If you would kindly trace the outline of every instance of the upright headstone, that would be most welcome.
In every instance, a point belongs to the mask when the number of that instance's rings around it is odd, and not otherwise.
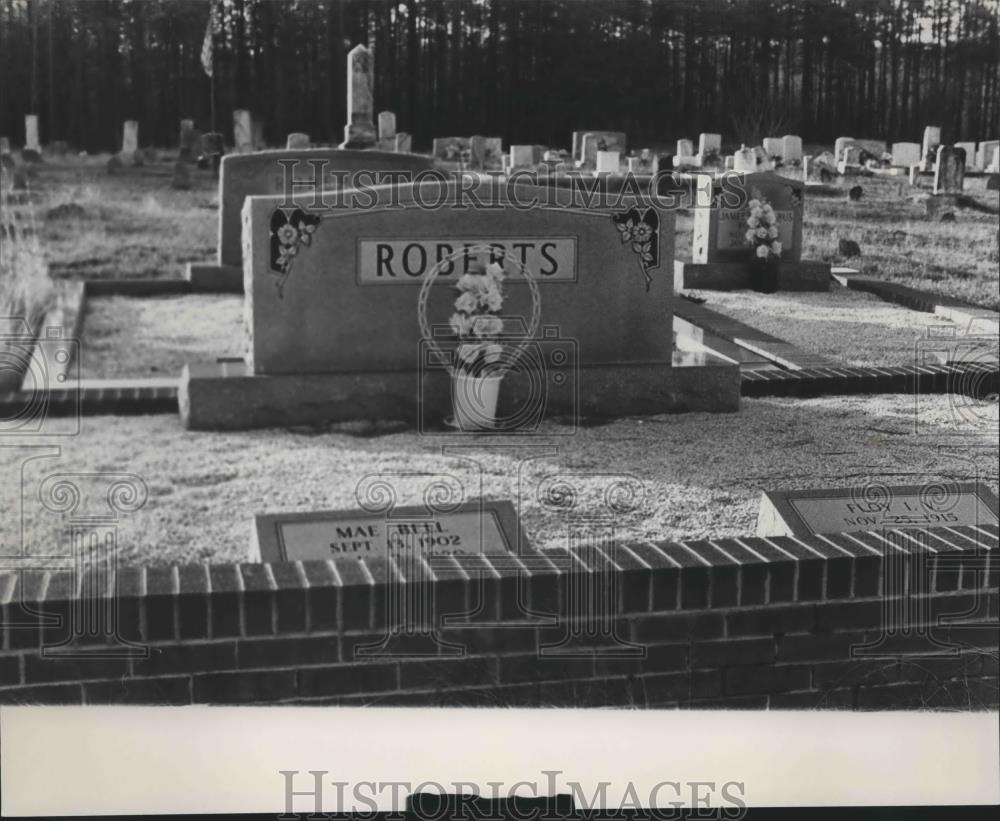
[[[590,129],[586,131],[574,131],[572,135],[572,158],[579,165],[588,165],[592,168],[596,162],[596,150],[617,150],[621,156],[627,155],[627,140],[624,132],[604,131]],[[593,153],[588,157],[584,152],[584,138],[588,133],[594,136],[594,144]]]
[[[25,149],[36,152],[40,152],[41,148],[39,140],[38,116],[34,114],[25,115]]]
[[[397,132],[394,143],[394,148],[395,152],[408,154],[411,153],[412,137],[408,132]]]
[[[771,172],[747,172],[737,189],[747,195],[742,205],[731,201],[734,189],[732,181],[725,177],[710,177],[712,206],[695,208],[691,246],[692,262],[678,260],[675,265],[675,290],[698,288],[729,290],[749,287],[755,259],[754,247],[747,242],[748,221],[752,216],[749,201],[755,199],[771,205],[775,215],[776,237],[769,237],[770,241],[777,240],[781,245],[777,260],[778,286],[781,290],[827,291],[830,286],[830,264],[818,261],[803,260],[803,181]]]
[[[180,121],[179,148],[179,155],[181,159],[189,160],[193,159],[196,149],[198,138],[198,134],[195,128],[194,121],[190,119],[184,119]]]
[[[698,153],[703,160],[711,156],[720,154],[721,148],[721,134],[715,133],[700,133],[699,138]]]
[[[971,170],[976,169],[976,143],[972,142],[957,142],[953,147],[965,150],[966,162],[965,170]]]
[[[625,195],[612,205],[586,208],[584,192],[571,193],[563,208],[525,208],[525,202],[543,203],[547,188],[525,184],[498,193],[493,181],[455,181],[401,184],[375,206],[355,209],[302,208],[290,215],[281,197],[250,197],[244,207],[248,355],[245,367],[217,364],[188,367],[178,397],[186,425],[198,428],[243,428],[347,419],[404,419],[417,426],[425,420],[438,425],[452,410],[450,364],[459,341],[434,333],[454,313],[454,283],[478,261],[492,258],[506,270],[503,313],[513,334],[511,357],[524,350],[503,378],[496,418],[530,431],[531,420],[550,415],[589,416],[737,409],[739,390],[739,368],[721,363],[674,367],[672,322],[674,290],[669,270],[675,231],[673,212],[652,206],[640,196]],[[472,194],[492,207],[457,211],[449,205]],[[534,275],[536,287],[528,287],[517,263]],[[414,207],[431,195],[443,208]],[[426,280],[440,261],[440,275],[430,287]],[[475,244],[497,249],[490,254],[469,251]],[[371,332],[389,324],[393,333]]]
[[[843,159],[843,153],[846,147],[855,141],[853,137],[842,137],[844,136],[836,138],[834,149],[834,159],[837,164]]]
[[[596,172],[598,173],[618,174],[620,170],[620,159],[619,152],[615,151],[597,151]]]
[[[173,168],[171,185],[173,189],[180,190],[187,190],[191,188],[191,182],[190,167],[188,162],[185,158],[180,158],[174,162]]]
[[[233,123],[234,145],[236,153],[243,154],[253,152],[253,131],[251,115],[248,110],[240,109],[233,111]]]
[[[296,183],[290,192],[296,200],[312,203],[316,192],[331,188],[350,186],[350,173],[361,171],[372,172],[398,170],[417,172],[433,168],[433,162],[429,157],[391,152],[313,148],[300,151],[277,150],[226,156],[222,162],[219,190],[219,224],[217,260],[219,266],[240,266],[242,262],[241,224],[240,215],[244,202],[248,197],[285,194],[286,190],[286,173],[292,173],[291,182]],[[344,173],[348,175],[346,180],[333,175]]]
[[[260,151],[266,149],[266,142],[264,134],[264,125],[262,120],[255,118],[251,118],[252,142],[253,150]]]
[[[938,147],[935,166],[933,194],[950,194],[961,193],[963,189],[966,158],[964,149],[952,146],[942,146]]]
[[[936,126],[926,126],[924,132],[921,151],[921,156],[922,170],[928,171],[935,160],[937,148],[941,143],[941,128]]]
[[[733,155],[725,156],[724,163],[724,169],[729,171],[734,170],[735,166],[735,158]]]
[[[531,145],[512,145],[510,149],[510,165],[512,169],[530,167],[534,161],[534,147]]]
[[[582,135],[580,142],[580,154],[576,161],[577,165],[582,168],[594,168],[596,165],[596,158],[598,149],[597,144],[597,135],[589,132]]]
[[[123,161],[134,162],[138,151],[138,133],[139,125],[137,121],[133,120],[126,120],[123,125],[123,132],[121,154]]]
[[[769,137],[765,137],[762,142],[762,147],[767,158],[773,162],[783,160],[783,141],[781,138]]]
[[[680,158],[692,157],[694,154],[693,144],[691,140],[686,138],[676,140],[675,157]]]
[[[0,139],[0,155],[8,155],[12,153],[10,139],[3,135]]]
[[[485,167],[495,169],[500,168],[504,154],[501,137],[486,137],[484,140],[484,161]]]
[[[1000,141],[995,140],[991,141],[985,141],[980,144],[979,150],[982,154],[982,159],[980,163],[980,167],[983,171],[991,173],[1000,173]]]
[[[396,131],[396,116],[394,112],[390,111],[383,111],[378,114],[378,136],[380,141],[387,141],[395,139]]]
[[[300,132],[294,132],[287,135],[286,142],[286,149],[291,150],[297,150],[308,149],[310,146],[310,138],[308,134]]]
[[[376,141],[375,126],[373,120],[374,113],[373,96],[373,76],[374,70],[371,52],[364,44],[359,44],[350,51],[347,58],[347,95],[348,123],[345,127],[345,136],[342,148],[365,148],[373,146]]]
[[[921,146],[914,142],[897,142],[892,145],[892,165],[896,167],[909,168],[920,163],[921,159]]]
[[[481,170],[485,167],[486,149],[486,138],[480,135],[473,135],[470,139],[469,147],[470,155],[469,165],[472,170]]]
[[[803,146],[801,137],[796,135],[786,135],[782,137],[782,154],[783,162],[787,165],[802,163],[803,158]]]
[[[757,162],[757,157],[753,149],[743,146],[733,154],[733,163],[732,170],[739,172],[752,172],[756,170]]]

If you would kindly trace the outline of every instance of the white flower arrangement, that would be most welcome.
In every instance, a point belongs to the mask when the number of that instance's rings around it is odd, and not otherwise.
[[[454,303],[455,311],[450,320],[451,328],[460,340],[472,340],[458,345],[458,370],[468,373],[479,373],[485,365],[499,362],[504,347],[495,340],[503,330],[503,320],[497,315],[503,304],[503,282],[505,275],[502,265],[491,263],[481,272],[463,274],[454,287],[460,292]]]
[[[754,198],[749,201],[750,214],[747,220],[747,229],[745,236],[747,243],[753,247],[755,256],[764,261],[770,257],[780,257],[783,248],[778,238],[779,234],[776,215],[772,207],[766,200]]]

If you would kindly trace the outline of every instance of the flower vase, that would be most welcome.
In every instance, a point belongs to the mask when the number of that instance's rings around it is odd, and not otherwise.
[[[464,431],[490,430],[495,428],[499,388],[503,375],[479,375],[456,371],[452,378],[454,419],[455,426]]]
[[[761,293],[775,293],[778,289],[779,271],[777,258],[770,257],[765,259],[755,259],[751,267],[751,289]]]

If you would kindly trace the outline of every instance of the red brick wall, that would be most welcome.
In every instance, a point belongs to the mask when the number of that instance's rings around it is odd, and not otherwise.
[[[369,705],[600,706],[795,708],[815,707],[979,709],[998,706],[998,528],[959,528],[900,533],[616,545],[519,557],[461,557],[403,567],[383,557],[299,563],[121,568],[102,588],[113,597],[80,602],[80,590],[95,586],[63,570],[0,574],[0,703],[292,703]],[[116,604],[117,640],[100,631],[67,642],[73,629],[100,621],[71,614],[79,604]],[[423,601],[434,629],[421,631],[413,619],[380,650],[400,601]]]

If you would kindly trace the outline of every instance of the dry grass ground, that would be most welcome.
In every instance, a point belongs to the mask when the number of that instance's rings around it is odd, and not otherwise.
[[[244,347],[243,300],[238,296],[200,294],[196,295],[142,299],[118,297],[92,299],[88,301],[83,337],[80,348],[81,376],[85,378],[105,378],[179,375],[184,365],[190,362],[214,362],[217,357],[242,357]]]
[[[911,286],[992,308],[1000,308],[1000,255],[998,251],[998,230],[1000,226],[1000,200],[997,193],[985,191],[985,177],[966,179],[966,196],[993,214],[968,208],[957,208],[955,222],[935,222],[926,216],[925,202],[931,190],[925,180],[919,188],[909,186],[906,178],[869,178],[843,178],[825,194],[806,193],[802,257],[860,269],[863,275]],[[693,216],[689,212],[678,215],[676,257],[689,260]],[[855,240],[863,251],[861,257],[842,258],[837,251],[840,238]],[[848,190],[855,185],[863,186],[864,194],[859,202],[849,201]]]
[[[0,545],[19,545],[21,518],[28,552],[50,551],[64,526],[61,517],[39,507],[36,494],[26,493],[21,517],[21,464],[28,488],[50,473],[133,473],[147,484],[150,498],[138,512],[124,516],[118,534],[121,562],[162,564],[179,561],[223,561],[248,558],[251,520],[254,512],[357,508],[356,486],[368,475],[387,472],[402,505],[419,499],[428,474],[458,479],[468,495],[520,500],[525,530],[540,548],[565,545],[574,514],[545,504],[539,490],[546,479],[557,476],[571,484],[588,516],[604,517],[599,526],[622,538],[687,539],[748,535],[754,531],[760,489],[855,486],[871,481],[895,484],[916,483],[941,478],[982,478],[997,490],[998,418],[996,402],[974,406],[945,396],[924,397],[918,405],[910,394],[885,396],[747,400],[738,414],[690,414],[619,420],[605,426],[580,429],[573,436],[555,435],[551,425],[528,444],[554,447],[556,455],[525,462],[522,469],[508,451],[491,450],[489,438],[458,436],[423,437],[406,431],[371,437],[350,435],[341,428],[235,433],[190,433],[175,416],[83,418],[81,436],[46,440],[58,448],[58,458],[45,458],[39,449],[0,448],[0,510]],[[623,476],[642,487],[634,511],[615,515],[604,505],[604,491]],[[444,444],[468,447],[462,456],[441,453]],[[100,500],[106,491],[97,486],[87,498]]]
[[[74,203],[82,207],[82,214],[42,220],[42,238],[55,276],[109,278],[178,276],[187,262],[213,258],[216,240],[216,184],[208,171],[193,171],[191,191],[171,190],[169,162],[122,169],[115,175],[107,175],[104,157],[51,160],[40,166],[32,183],[41,216],[56,206]],[[923,202],[929,193],[929,182],[922,180],[919,188],[910,188],[905,177],[893,178],[843,178],[833,188],[833,193],[807,195],[804,228],[804,257],[859,267],[864,274],[938,292],[992,307],[1000,306],[998,287],[998,193],[985,191],[985,177],[966,180],[966,195],[993,214],[960,207],[955,223],[936,223],[927,218]],[[689,258],[692,219],[690,213],[678,215],[677,258]],[[838,239],[851,238],[861,244],[862,258],[847,260],[838,257]],[[865,193],[857,203],[848,200],[847,190],[858,183]]]
[[[36,167],[36,175],[30,182],[40,222],[41,235],[53,276],[83,279],[158,278],[182,276],[185,263],[215,258],[217,183],[208,171],[193,170],[191,190],[172,190],[170,163],[158,163],[136,168],[126,166],[111,176],[106,169],[107,156],[87,158],[51,159]]]

